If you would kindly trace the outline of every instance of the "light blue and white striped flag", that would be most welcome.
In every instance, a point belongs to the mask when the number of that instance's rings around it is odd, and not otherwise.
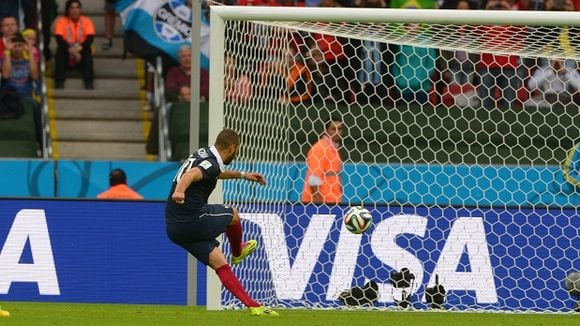
[[[191,43],[192,10],[187,5],[185,0],[117,0],[115,4],[116,9],[120,14],[124,26],[125,48],[128,52],[153,63],[157,56],[162,56],[166,64],[177,62],[178,49],[183,45]],[[204,14],[201,18],[201,68],[209,70],[209,23]]]

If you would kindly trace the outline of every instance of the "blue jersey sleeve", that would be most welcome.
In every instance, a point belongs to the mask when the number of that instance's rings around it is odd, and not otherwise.
[[[218,162],[214,160],[208,159],[204,159],[206,160],[201,161],[197,166],[202,172],[204,180],[217,179],[221,171],[220,170]]]

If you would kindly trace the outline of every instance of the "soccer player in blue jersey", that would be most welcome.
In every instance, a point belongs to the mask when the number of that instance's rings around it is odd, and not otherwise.
[[[221,233],[225,232],[232,248],[232,264],[237,265],[257,248],[257,240],[250,240],[242,245],[242,227],[237,209],[226,205],[216,204],[208,204],[208,198],[215,187],[218,179],[243,179],[265,185],[266,181],[263,175],[257,173],[228,170],[224,167],[230,164],[236,155],[240,144],[240,137],[234,130],[224,129],[218,134],[214,146],[201,148],[191,154],[178,171],[173,181],[169,199],[166,205],[166,229],[169,239],[185,249],[200,261],[214,269],[224,287],[248,307],[251,315],[262,316],[278,316],[277,312],[263,306],[249,296],[238,279],[232,271],[216,239]]]

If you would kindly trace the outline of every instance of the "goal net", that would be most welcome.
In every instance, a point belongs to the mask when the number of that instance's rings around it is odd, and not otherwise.
[[[269,182],[265,188],[249,182],[225,181],[214,200],[238,207],[243,219],[244,239],[258,239],[260,248],[234,270],[251,296],[264,304],[276,307],[338,308],[355,306],[383,309],[428,309],[563,312],[572,310],[576,300],[563,285],[567,273],[580,270],[580,249],[579,105],[580,14],[573,12],[533,12],[306,8],[211,7],[210,140],[225,126],[241,132],[242,148],[232,168],[263,173]],[[317,181],[306,180],[308,150],[325,132],[325,127],[332,118],[340,118],[345,131],[337,145],[342,164],[322,172]],[[342,184],[342,196],[338,203],[304,203],[303,191],[333,173]],[[373,215],[373,226],[360,236],[346,231],[342,217],[349,207],[363,204]],[[241,303],[223,289],[217,304],[223,307],[239,307]],[[331,161],[333,157],[319,157],[311,161]],[[224,251],[229,253],[229,244],[224,240]]]

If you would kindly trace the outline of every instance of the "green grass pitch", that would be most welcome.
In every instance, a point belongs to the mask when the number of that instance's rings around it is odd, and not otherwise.
[[[528,326],[541,325],[580,325],[580,314],[525,314],[426,312],[320,310],[277,309],[282,317],[274,318],[250,317],[245,310],[227,311],[206,311],[204,307],[157,305],[90,304],[12,302],[2,302],[2,309],[9,311],[12,315],[7,318],[0,318],[0,325],[135,325],[139,326],[154,325],[253,325],[307,325],[311,326],[320,325],[377,325],[426,325],[430,326],[443,325],[449,326],[472,325],[524,325]]]

